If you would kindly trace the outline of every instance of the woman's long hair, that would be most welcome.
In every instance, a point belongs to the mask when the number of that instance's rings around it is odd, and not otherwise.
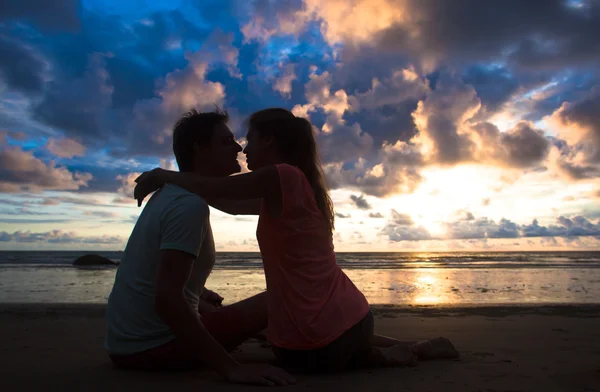
[[[258,133],[259,137],[271,136],[275,141],[286,163],[298,167],[305,175],[314,193],[317,205],[327,222],[330,233],[334,231],[334,214],[333,205],[326,186],[315,139],[313,133],[312,125],[307,119],[294,116],[290,111],[280,108],[270,108],[253,113],[248,122],[250,131]]]

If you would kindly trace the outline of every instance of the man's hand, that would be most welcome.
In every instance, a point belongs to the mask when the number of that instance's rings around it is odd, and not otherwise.
[[[218,294],[206,288],[204,288],[204,289],[201,295],[200,294],[200,299],[216,307],[220,307],[222,306],[222,302],[224,298]]]
[[[232,382],[242,384],[250,384],[268,386],[285,386],[296,383],[294,377],[281,369],[273,366],[261,364],[244,364],[237,367],[227,375],[227,379]]]
[[[154,169],[143,173],[135,179],[136,184],[134,191],[134,197],[138,203],[138,207],[141,206],[143,199],[151,193],[159,189],[166,183],[165,178],[165,173],[169,171],[159,168]]]

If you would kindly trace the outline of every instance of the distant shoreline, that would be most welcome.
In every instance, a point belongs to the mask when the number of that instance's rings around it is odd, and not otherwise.
[[[544,253],[600,253],[600,249],[580,249],[574,250],[572,249],[558,250],[539,249],[541,250],[487,250],[483,251],[479,250],[430,250],[432,251],[424,250],[416,251],[394,250],[346,251],[336,251],[336,254],[371,254],[375,253],[382,254],[470,254],[491,254],[498,253],[502,254],[507,253],[515,254]],[[42,252],[67,253],[88,253],[92,254],[101,253],[124,253],[124,250],[79,250],[75,249],[61,250],[40,250],[36,249],[32,250],[20,249],[1,249],[0,253],[5,252],[26,252],[30,253],[35,252],[44,253]],[[228,254],[235,253],[260,254],[260,251],[222,251],[217,250],[215,254]]]
[[[516,304],[480,305],[474,304],[470,306],[434,305],[403,305],[375,304],[371,306],[375,315],[383,317],[394,317],[400,315],[409,315],[425,317],[450,317],[481,316],[494,318],[519,315],[540,315],[585,318],[600,318],[600,303],[598,304],[542,304],[538,305],[526,304]],[[30,318],[53,316],[60,317],[95,317],[104,315],[106,308],[106,304],[70,303],[0,303],[0,314],[8,314]]]

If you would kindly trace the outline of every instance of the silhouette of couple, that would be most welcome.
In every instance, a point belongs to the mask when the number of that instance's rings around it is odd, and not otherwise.
[[[248,120],[246,155],[249,173],[231,176],[241,170],[236,157],[242,149],[227,126],[228,114],[220,111],[201,113],[194,110],[181,117],[173,129],[173,150],[180,172],[157,168],[138,177],[134,195],[140,205],[145,197],[154,192],[145,206],[129,238],[108,302],[106,348],[114,364],[119,368],[152,370],[185,370],[208,364],[231,382],[264,385],[286,385],[294,383],[294,377],[287,372],[326,373],[364,367],[413,366],[418,360],[457,357],[458,353],[447,339],[440,338],[419,342],[404,342],[374,334],[374,320],[367,300],[337,264],[333,244],[334,216],[333,205],[326,187],[311,123],[285,109],[273,108],[254,113]],[[227,306],[221,306],[222,297],[204,287],[215,261],[215,250],[209,215],[209,205],[229,214],[259,216],[257,234],[267,285],[266,292]],[[247,339],[259,336],[265,332],[280,367],[261,364],[240,364],[228,353]]]

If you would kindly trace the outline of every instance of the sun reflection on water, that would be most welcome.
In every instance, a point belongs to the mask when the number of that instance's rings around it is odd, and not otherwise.
[[[413,284],[417,287],[416,294],[412,299],[412,304],[429,304],[433,305],[436,304],[452,302],[445,291],[445,285],[440,284],[440,274],[444,271],[436,270],[423,269],[418,271],[415,276]]]

